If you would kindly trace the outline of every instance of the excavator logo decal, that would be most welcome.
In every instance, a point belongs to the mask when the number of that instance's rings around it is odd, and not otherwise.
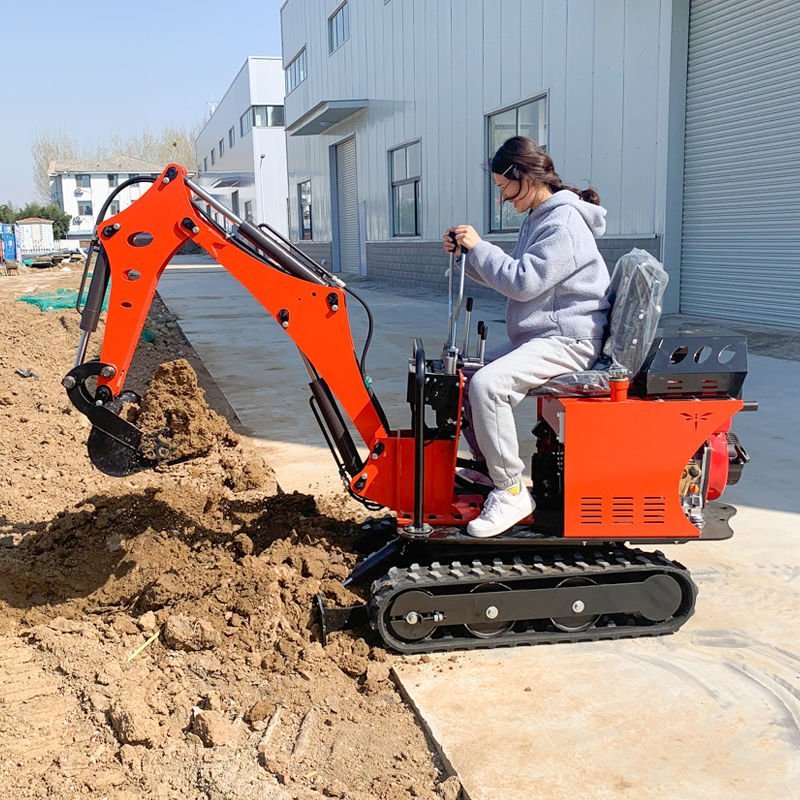
[[[688,421],[694,421],[694,430],[697,431],[700,423],[705,421],[711,416],[711,412],[697,413],[692,413],[684,412],[680,415]]]

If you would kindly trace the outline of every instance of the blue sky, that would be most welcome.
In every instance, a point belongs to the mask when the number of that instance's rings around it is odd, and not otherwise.
[[[280,56],[280,0],[191,0],[144,0],[120,2],[41,0],[37,2],[9,4],[2,13],[2,53],[4,66],[0,158],[0,203],[10,201],[19,206],[34,198],[31,142],[41,133],[65,133],[91,149],[116,133],[124,138],[147,129],[157,131],[168,126],[190,125],[206,118],[209,100],[220,99],[248,55]]]

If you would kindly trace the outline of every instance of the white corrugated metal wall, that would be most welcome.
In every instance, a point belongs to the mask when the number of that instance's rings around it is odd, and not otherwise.
[[[800,328],[800,67],[800,4],[795,0],[691,0],[685,136],[681,277],[681,311]]]
[[[333,53],[328,52],[327,19],[341,0],[288,0],[281,11],[284,66],[305,46],[308,78],[286,97],[287,126],[323,100],[367,99],[368,110],[329,129],[323,136],[288,136],[291,236],[297,237],[297,183],[312,180],[316,240],[329,241],[332,236],[328,147],[356,132],[360,200],[366,204],[366,240],[390,240],[388,150],[418,138],[422,146],[422,239],[437,240],[446,225],[467,220],[483,232],[487,218],[486,114],[547,93],[549,100],[549,147],[564,180],[596,186],[608,211],[608,233],[629,236],[663,234],[663,201],[666,176],[666,99],[669,89],[669,55],[671,0],[396,0],[350,0],[350,39]]]
[[[335,263],[339,271],[356,274],[360,272],[360,256],[361,250],[359,236],[357,170],[355,138],[352,138],[336,146],[335,150],[336,166],[336,191],[337,229]]]

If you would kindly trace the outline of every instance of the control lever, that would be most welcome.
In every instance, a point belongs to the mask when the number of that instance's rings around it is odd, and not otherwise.
[[[465,278],[465,251],[463,246],[458,260],[459,270],[459,281],[457,299],[454,307],[453,292],[453,271],[455,255],[455,251],[450,252],[450,262],[448,296],[448,310],[449,314],[448,329],[448,337],[443,351],[452,357],[455,355],[457,335],[458,320],[460,315],[463,301]],[[455,234],[451,231],[449,235],[452,243],[456,244]]]
[[[479,333],[478,356],[479,363],[484,363],[486,341],[488,336],[488,326],[481,321],[479,324]]]
[[[473,297],[467,297],[466,301],[465,324],[465,330],[462,351],[462,355],[466,358],[469,354],[470,332],[471,315],[473,306]]]

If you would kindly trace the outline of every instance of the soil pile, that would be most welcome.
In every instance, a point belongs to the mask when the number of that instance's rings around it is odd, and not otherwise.
[[[169,459],[176,460],[207,455],[217,442],[228,445],[232,432],[223,418],[207,406],[204,393],[198,386],[197,377],[190,364],[184,358],[159,365],[136,411],[128,416],[145,434],[154,434],[163,440],[170,452]],[[153,460],[159,456],[153,452],[144,454]]]
[[[156,450],[156,443],[168,451],[162,467],[177,475],[171,464],[200,459],[199,463],[189,467],[183,473],[202,481],[212,492],[224,488],[239,492],[257,489],[263,494],[272,494],[278,490],[274,472],[245,440],[234,432],[225,418],[210,408],[192,365],[185,359],[177,359],[158,366],[138,405],[129,405],[125,411],[127,418],[144,433],[142,449],[145,456],[155,460],[162,457]]]
[[[116,481],[91,468],[83,444],[88,431],[81,415],[71,412],[59,379],[69,369],[78,331],[73,317],[4,303],[0,331],[15,347],[0,353],[0,392],[11,423],[0,432],[0,474],[11,479],[0,491],[0,795],[22,798],[243,798],[455,798],[460,790],[454,778],[445,782],[419,728],[389,679],[391,658],[365,630],[358,636],[337,633],[323,649],[311,613],[315,594],[335,605],[358,600],[340,584],[355,561],[346,521],[329,502],[322,513],[312,496],[280,493],[272,473],[246,441],[199,406],[191,419],[153,413],[153,425],[180,433],[197,418],[212,421],[210,443],[202,457]],[[198,364],[166,312],[157,305],[148,324],[157,332],[153,343],[142,342],[128,382],[139,392],[156,363],[181,355]],[[198,404],[203,399],[185,364],[166,369],[151,385],[150,397],[172,402],[164,386],[188,388]],[[41,380],[14,375],[17,365],[32,369]]]

